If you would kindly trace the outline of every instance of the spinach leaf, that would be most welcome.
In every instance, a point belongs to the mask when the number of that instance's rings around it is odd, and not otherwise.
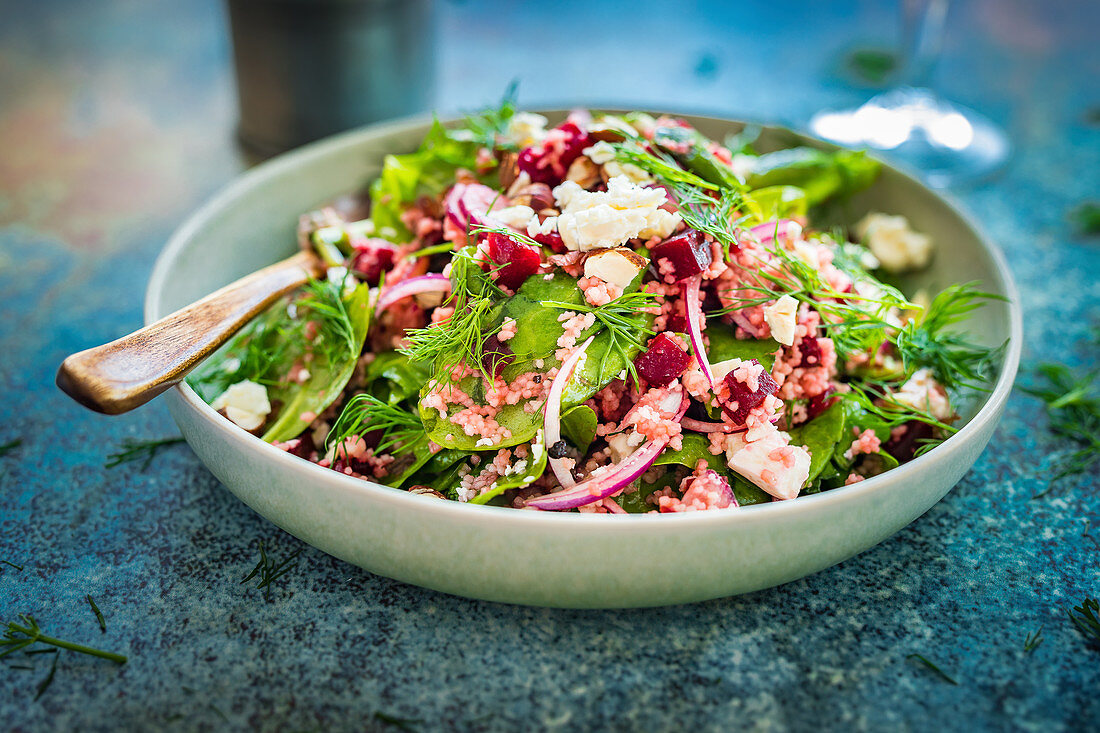
[[[837,451],[838,446],[843,439],[847,422],[846,402],[838,401],[822,413],[813,419],[788,431],[792,444],[809,448],[811,458],[808,482],[813,482],[822,472]]]
[[[672,470],[662,473],[653,483],[639,482],[639,487],[637,491],[616,496],[615,500],[627,513],[640,514],[655,511],[656,507],[646,502],[646,498],[655,492],[671,486],[678,485],[682,479],[680,471]]]
[[[581,451],[586,453],[594,438],[598,422],[597,416],[594,410],[586,405],[579,405],[561,414],[561,434],[575,447]]]
[[[757,504],[767,503],[772,500],[771,496],[763,490],[735,472],[727,471],[727,477],[730,482],[731,488],[739,506],[747,506]]]
[[[344,302],[351,328],[352,350],[345,348],[327,353],[339,357],[331,361],[324,351],[314,351],[315,358],[310,364],[310,379],[304,384],[282,382],[269,388],[269,399],[283,404],[278,417],[262,436],[266,442],[277,442],[289,440],[300,434],[313,421],[302,419],[303,414],[320,414],[340,395],[354,371],[365,341],[371,318],[369,285],[360,284]]]
[[[710,443],[708,438],[698,433],[683,433],[682,438],[682,447],[678,450],[668,447],[658,456],[653,465],[667,465],[674,464],[684,466],[693,470],[700,459],[705,460],[709,467],[725,475],[727,469],[721,454],[717,455],[710,453],[709,448]]]
[[[765,187],[752,192],[751,197],[746,199],[746,204],[751,216],[742,224],[749,227],[783,218],[803,217],[807,215],[809,203],[805,191],[797,186],[783,185]]]
[[[379,353],[366,369],[365,380],[368,390],[375,396],[391,404],[396,404],[418,394],[431,375],[428,366],[420,362],[414,362],[405,355],[395,351]]]
[[[736,337],[734,327],[716,318],[709,318],[706,334],[709,340],[708,357],[712,364],[735,358],[746,360],[757,359],[769,372],[775,362],[775,353],[781,348],[780,344],[772,339],[757,340],[753,339],[741,340]]]
[[[520,459],[514,459],[510,469],[515,473],[498,478],[490,490],[471,499],[470,504],[487,504],[507,490],[526,486],[534,481],[545,472],[547,461],[547,451],[543,437],[543,433],[539,430],[535,441],[529,444],[527,457]]]
[[[804,147],[796,147],[765,154],[751,159],[752,168],[746,179],[751,190],[774,186],[786,185],[800,187],[804,192],[807,205],[813,206],[835,196],[847,196],[869,187],[878,175],[880,165],[860,151],[841,150],[830,152]]]

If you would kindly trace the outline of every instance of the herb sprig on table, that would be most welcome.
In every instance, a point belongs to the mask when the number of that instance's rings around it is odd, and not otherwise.
[[[145,440],[126,439],[122,441],[117,452],[109,454],[103,468],[112,468],[127,463],[141,461],[140,471],[145,471],[157,454],[164,448],[180,443],[185,440],[181,437]]]
[[[1080,376],[1064,364],[1044,363],[1036,369],[1038,383],[1020,388],[1024,392],[1045,402],[1050,432],[1063,439],[1072,446],[1057,455],[1054,473],[1047,488],[1035,496],[1043,496],[1062,478],[1083,474],[1090,470],[1100,458],[1100,394],[1096,386],[1100,369],[1094,369]]]
[[[118,664],[124,664],[128,661],[126,656],[101,650],[45,635],[36,620],[28,614],[20,614],[17,620],[8,622],[3,636],[0,640],[0,658],[36,644],[42,644],[110,660]],[[48,650],[31,650],[26,653]]]
[[[3,457],[13,452],[21,446],[23,442],[22,439],[17,438],[6,442],[0,445],[0,457]]]
[[[944,680],[949,683],[957,686],[958,682],[947,674],[939,667],[922,655],[917,653],[908,654],[906,658],[915,660]]]
[[[1081,604],[1067,611],[1070,620],[1077,629],[1093,646],[1100,648],[1100,618],[1098,614],[1100,610],[1100,603],[1097,599],[1085,598]]]
[[[264,542],[260,541],[259,546],[260,558],[253,570],[242,579],[241,584],[245,584],[254,579],[259,578],[256,588],[264,590],[265,598],[270,598],[271,585],[277,580],[287,574],[297,566],[297,559],[304,549],[298,548],[283,560],[279,561],[269,557]]]

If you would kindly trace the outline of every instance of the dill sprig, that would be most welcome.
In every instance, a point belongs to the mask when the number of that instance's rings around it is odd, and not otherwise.
[[[538,249],[542,249],[542,244],[525,234],[516,230],[502,226],[475,225],[467,230],[468,235],[473,234],[493,233],[510,238],[525,245]]]
[[[493,378],[483,362],[484,347],[487,339],[499,330],[500,325],[491,325],[497,313],[496,301],[504,296],[504,292],[491,278],[491,271],[484,271],[471,246],[453,253],[450,273],[451,293],[443,302],[443,307],[454,307],[454,312],[446,321],[406,331],[406,345],[398,350],[413,360],[432,364],[435,381],[449,381],[454,367],[463,364],[477,365],[486,381],[491,382]]]
[[[109,454],[103,468],[112,468],[125,463],[143,461],[139,470],[145,471],[159,451],[166,447],[180,443],[185,440],[181,437],[152,440],[144,440],[126,439],[122,441],[117,452]]]
[[[86,599],[90,606],[101,629],[102,634],[106,632],[106,625],[105,618],[94,600],[90,594],[86,594]]]
[[[1098,614],[1100,610],[1100,603],[1097,599],[1085,598],[1080,605],[1066,611],[1070,620],[1081,634],[1093,645],[1100,645],[1100,618]]]
[[[20,572],[24,569],[23,566],[6,560],[0,559],[0,564],[6,565],[11,567],[15,569],[16,571]]]
[[[937,382],[949,389],[960,387],[982,390],[1003,347],[991,348],[976,345],[960,333],[951,331],[950,327],[969,318],[972,313],[983,305],[982,300],[1005,300],[1000,296],[978,290],[974,281],[950,286],[935,296],[922,317],[909,320],[896,336],[895,343],[907,375],[922,367],[930,368]]]
[[[464,116],[462,127],[468,134],[464,139],[468,139],[480,146],[490,148],[503,147],[498,139],[506,130],[509,123],[517,110],[518,79],[512,81],[506,89],[500,102],[497,106]]]
[[[1049,421],[1049,429],[1055,435],[1077,445],[1077,449],[1062,453],[1057,460],[1058,468],[1051,480],[1051,486],[1061,478],[1086,473],[1100,458],[1100,397],[1096,385],[1100,370],[1095,369],[1079,377],[1065,365],[1046,363],[1038,366],[1036,372],[1043,379],[1039,383],[1021,388],[1023,392],[1038,398],[1044,402]]]
[[[609,333],[610,344],[602,359],[604,363],[611,353],[618,353],[624,363],[629,374],[637,381],[637,374],[633,362],[628,353],[630,348],[639,349],[644,348],[646,338],[655,334],[646,324],[644,310],[658,306],[657,296],[643,291],[635,291],[623,295],[609,303],[599,306],[552,301],[542,301],[543,306],[569,311],[593,314],[597,320]],[[603,373],[603,362],[599,370]]]
[[[335,282],[327,280],[312,280],[305,285],[303,297],[297,301],[296,307],[307,312],[302,315],[304,320],[314,320],[318,325],[318,334],[312,341],[315,352],[320,346],[329,364],[335,363],[347,355],[358,356],[354,328],[344,300],[345,281]]]
[[[613,144],[617,160],[637,166],[664,184],[681,188],[706,189],[712,191],[719,191],[719,186],[683,168],[673,157],[662,151],[655,151],[651,148],[647,149],[637,139],[621,143]]]
[[[388,453],[398,455],[411,451],[428,438],[420,417],[397,406],[386,403],[374,396],[366,393],[360,393],[349,400],[326,438],[326,447],[332,449],[334,445],[337,455],[343,451],[344,441],[353,436],[362,436],[375,431],[381,431],[382,435],[375,449],[377,454]]]
[[[953,685],[959,685],[956,681],[935,664],[922,655],[915,653],[907,655],[906,659],[914,659],[931,671],[947,682]]]
[[[267,555],[265,546],[262,539],[259,543],[260,558],[253,570],[242,579],[241,584],[247,583],[255,578],[259,579],[256,588],[264,590],[265,598],[270,598],[270,591],[272,583],[287,574],[297,566],[297,559],[304,549],[298,548],[282,561],[277,561]]]
[[[37,685],[34,700],[38,700],[53,682],[56,672],[58,660],[60,656],[60,650],[55,648],[53,660],[51,664],[50,669],[46,677]]]
[[[410,732],[415,731],[415,725],[423,722],[417,719],[406,719],[390,715],[380,711],[376,711],[373,716],[376,720],[395,727],[403,731]]]
[[[846,383],[850,391],[838,393],[839,397],[853,402],[864,411],[876,417],[892,428],[911,421],[919,421],[935,427],[949,435],[955,433],[958,429],[934,416],[931,412],[918,409],[898,401],[893,396],[887,383],[878,380],[864,379]],[[937,438],[925,442],[916,454],[923,454],[942,441]]]
[[[17,438],[9,441],[0,445],[0,458],[13,452],[22,445],[23,441]]]
[[[3,649],[0,653],[1,658],[35,644],[44,644],[58,648],[107,659],[118,664],[125,664],[128,657],[44,635],[36,620],[28,614],[20,614],[17,621],[11,621],[7,623],[4,635],[0,640],[0,645]],[[26,652],[43,651],[47,650],[33,650]]]
[[[1041,645],[1044,640],[1042,636],[1043,626],[1038,629],[1025,637],[1024,646],[1024,651],[1027,653],[1031,653]]]

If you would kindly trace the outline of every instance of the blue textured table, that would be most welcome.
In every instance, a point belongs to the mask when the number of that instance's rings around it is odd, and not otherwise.
[[[374,576],[325,555],[278,531],[222,489],[184,445],[167,448],[148,466],[102,467],[123,438],[172,437],[176,430],[161,405],[112,419],[81,410],[52,386],[55,367],[67,353],[108,340],[139,326],[143,285],[162,242],[190,210],[247,166],[233,140],[234,102],[223,12],[218,3],[26,3],[4,0],[0,7],[0,442],[24,441],[0,462],[0,558],[24,568],[0,564],[0,608],[4,621],[31,612],[47,632],[130,655],[126,666],[64,652],[51,685],[35,700],[53,656],[19,654],[0,663],[0,727],[20,730],[149,728],[378,729],[464,729],[884,728],[1069,730],[1100,726],[1100,657],[1068,623],[1064,608],[1100,591],[1098,504],[1095,475],[1031,501],[1046,484],[1053,442],[1036,401],[1016,393],[993,443],[974,469],[944,501],[889,541],[834,568],[780,588],[692,606],[630,612],[570,612],[502,606],[450,597]],[[763,10],[704,3],[685,13],[659,2],[593,11],[568,2],[546,17],[471,3],[441,5],[439,109],[478,106],[519,76],[524,104],[576,100],[676,106],[799,124],[820,107],[857,101],[871,93],[838,73],[845,48],[894,39],[894,4],[863,2],[853,21],[846,10],[776,2]],[[1087,329],[1100,315],[1100,242],[1074,233],[1066,210],[1100,192],[1100,131],[1085,113],[1100,103],[1097,5],[982,0],[955,6],[940,76],[947,95],[981,109],[1010,130],[1017,152],[1000,179],[956,193],[1006,251],[1021,287],[1026,315],[1025,369],[1039,360],[1096,361],[1085,345]],[[304,547],[297,567],[265,594],[239,581],[255,564],[261,539],[278,558]],[[955,687],[906,657],[921,653],[959,681]],[[1043,626],[1045,642],[1029,655],[1023,648],[1025,635]],[[102,634],[84,596],[93,595],[107,620]]]

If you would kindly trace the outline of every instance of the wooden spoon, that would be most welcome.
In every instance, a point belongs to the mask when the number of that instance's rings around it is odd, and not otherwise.
[[[59,367],[56,384],[80,404],[103,414],[120,414],[140,406],[179,382],[196,366],[223,344],[245,324],[278,298],[324,272],[323,262],[313,252],[301,251],[291,257],[249,275],[154,323],[118,340],[71,355]]]

